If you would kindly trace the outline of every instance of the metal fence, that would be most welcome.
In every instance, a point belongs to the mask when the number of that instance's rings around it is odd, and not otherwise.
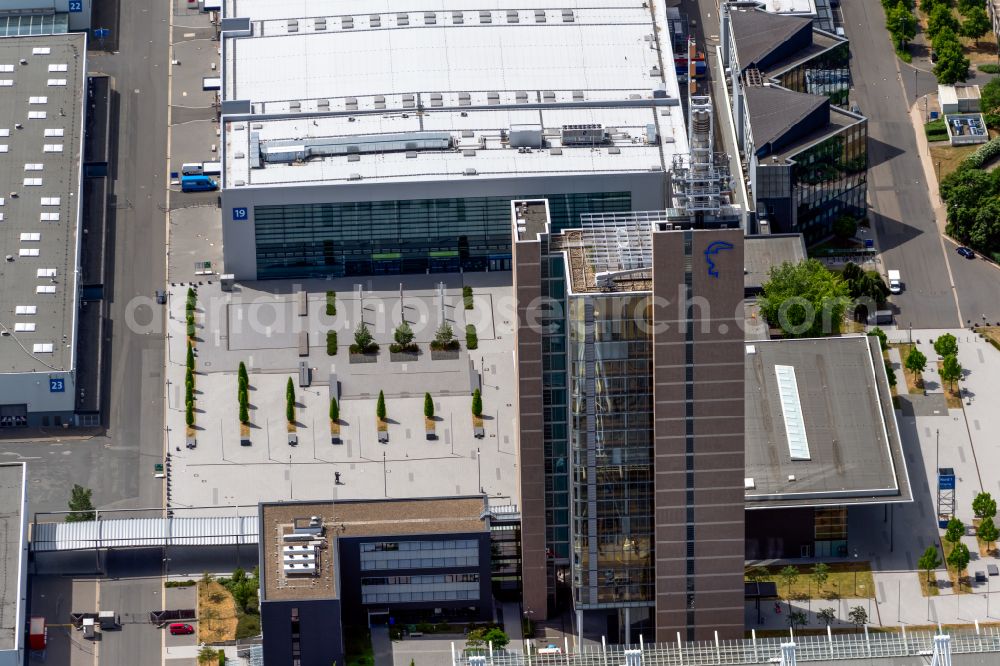
[[[581,649],[564,654],[539,654],[535,646],[524,653],[504,651],[477,658],[455,651],[454,666],[619,666],[636,663],[637,655],[642,666],[711,666],[729,664],[755,664],[781,661],[781,644],[790,642],[789,637],[679,643],[600,646],[585,646]],[[795,636],[796,656],[798,662],[879,658],[886,657],[918,657],[933,654],[935,631],[906,631],[904,626],[899,632],[869,632],[820,636]],[[945,631],[950,637],[951,653],[1000,653],[1000,629],[992,626],[974,629]]]

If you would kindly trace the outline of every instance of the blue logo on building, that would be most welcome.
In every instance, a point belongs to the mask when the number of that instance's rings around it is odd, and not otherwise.
[[[232,210],[232,217],[233,221],[242,221],[248,219],[248,208],[244,207],[234,207]]]
[[[50,392],[65,392],[65,382],[64,378],[51,378],[50,376],[49,380]]]
[[[708,245],[704,252],[708,268],[708,275],[718,278],[719,274],[712,256],[718,255],[720,251],[727,250],[734,250],[733,244],[725,241],[714,241]]]

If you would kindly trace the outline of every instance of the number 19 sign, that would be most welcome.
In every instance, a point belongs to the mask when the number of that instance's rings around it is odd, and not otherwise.
[[[243,221],[248,219],[248,207],[234,207],[232,210],[232,221]]]

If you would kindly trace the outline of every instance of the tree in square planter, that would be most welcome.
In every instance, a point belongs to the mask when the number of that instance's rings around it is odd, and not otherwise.
[[[452,327],[445,321],[436,331],[434,340],[431,343],[432,359],[450,359],[457,358],[460,347],[460,343],[455,337]]]
[[[425,393],[424,402],[425,431],[427,439],[436,439],[436,427],[434,417],[434,403],[432,397],[429,392]]]
[[[350,346],[349,350],[352,357],[363,355],[376,355],[379,349],[379,345],[375,342],[371,333],[366,325],[362,320],[358,325],[354,333],[354,343]]]
[[[419,353],[419,349],[418,345],[414,343],[414,334],[412,329],[405,320],[394,330],[394,343],[390,344],[390,348],[391,360],[415,360],[415,356]]]

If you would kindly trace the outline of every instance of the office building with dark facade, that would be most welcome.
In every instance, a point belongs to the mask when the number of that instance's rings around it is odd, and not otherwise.
[[[580,228],[555,233],[545,201],[514,202],[514,284],[517,313],[518,413],[524,607],[529,616],[541,619],[557,606],[572,605],[583,636],[606,636],[610,641],[673,640],[679,631],[685,639],[742,635],[743,627],[743,338],[737,319],[743,294],[742,228],[701,228],[668,221],[668,212],[584,216]]]
[[[807,244],[816,243],[831,235],[834,220],[844,216],[860,219],[865,216],[867,183],[867,119],[846,109],[850,87],[849,46],[844,38],[818,30],[808,18],[772,14],[740,3],[726,3],[722,9],[720,49],[723,67],[729,72],[728,86],[732,120],[743,172],[753,210],[751,231],[803,234]]]
[[[556,228],[575,225],[581,214],[665,208],[669,205],[667,178],[675,156],[687,152],[681,96],[672,59],[670,32],[662,0],[647,3],[613,0],[596,5],[577,0],[553,8],[489,10],[470,2],[450,3],[448,10],[386,11],[357,0],[301,16],[296,6],[264,0],[225,2],[222,30],[222,218],[225,270],[239,280],[298,277],[499,270],[511,270],[510,199],[547,197]]]
[[[261,503],[259,513],[260,603],[264,661],[270,666],[306,666],[312,664],[344,663],[344,628],[407,622],[492,619],[493,611],[490,533],[483,496],[423,499]]]

